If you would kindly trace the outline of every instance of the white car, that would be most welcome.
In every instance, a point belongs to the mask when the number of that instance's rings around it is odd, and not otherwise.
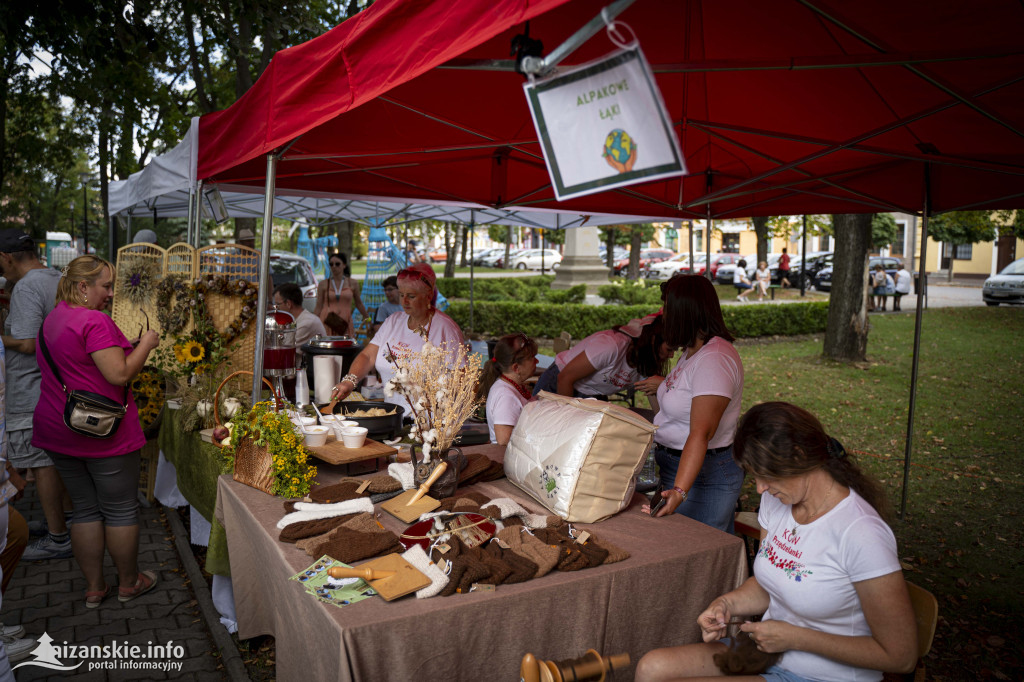
[[[515,269],[524,270],[528,269],[535,270],[541,269],[542,265],[542,257],[544,269],[553,269],[559,266],[563,256],[555,250],[551,249],[528,249],[511,258],[511,268]]]
[[[681,254],[667,260],[652,264],[647,268],[646,277],[650,279],[666,280],[669,279],[681,271],[685,273],[690,271],[689,253]],[[706,255],[695,255],[695,261],[701,264]]]

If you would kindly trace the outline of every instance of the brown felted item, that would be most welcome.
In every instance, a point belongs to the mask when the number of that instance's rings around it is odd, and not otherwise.
[[[326,504],[341,502],[368,496],[367,492],[359,493],[356,492],[357,488],[361,485],[362,481],[349,478],[328,486],[324,486],[313,489],[309,494],[310,499],[315,503]]]
[[[525,522],[522,518],[517,516],[513,516],[502,520],[503,525],[506,527],[521,527],[525,526]]]
[[[474,500],[464,497],[457,498],[452,507],[452,512],[476,513],[480,513],[480,504]]]
[[[402,486],[401,482],[387,474],[378,474],[369,479],[370,483],[366,490],[369,494],[377,494],[393,492],[402,490]]]
[[[604,540],[600,540],[593,535],[588,541],[588,545],[595,544],[608,552],[608,556],[604,559],[603,564],[610,564],[619,562],[629,558],[630,556],[629,552],[614,545]]]
[[[494,461],[491,461],[487,469],[478,476],[476,482],[488,482],[500,479],[505,477],[505,473],[503,463]]]
[[[476,582],[495,585],[501,585],[514,570],[498,556],[494,556],[486,551],[483,546],[478,546],[470,549],[469,551],[474,558],[482,563],[487,568],[488,572],[487,577],[479,579]]]
[[[472,484],[481,475],[490,468],[491,460],[485,455],[477,453],[467,455],[468,460],[465,468],[459,472],[459,485],[463,486]]]
[[[325,534],[351,518],[353,514],[339,516],[294,523],[287,526],[280,532],[279,541],[287,543],[295,543],[303,539]]]
[[[370,513],[360,513],[328,533],[321,542],[305,549],[310,556],[318,557],[325,554],[344,563],[352,563],[359,560],[384,554],[404,551],[395,534],[379,526]]]
[[[507,527],[498,532],[497,537],[507,544],[512,552],[537,565],[537,571],[534,577],[541,577],[554,569],[560,557],[560,553],[557,547],[553,547],[544,543],[530,533],[515,527]]]
[[[575,543],[575,547],[586,557],[588,564],[588,569],[602,565],[608,556],[608,551],[588,539],[587,543]]]
[[[432,560],[436,561],[442,557],[451,563],[448,573],[449,582],[441,592],[441,596],[448,596],[458,591],[467,593],[472,584],[489,575],[487,568],[473,557],[469,555],[469,551],[458,537],[454,536],[447,541],[450,550],[442,555],[435,547],[431,554]]]
[[[528,581],[536,575],[538,567],[535,563],[509,549],[503,548],[500,543],[492,541],[486,544],[485,549],[486,553],[500,560],[512,569],[510,573],[505,579],[503,584],[513,584]]]
[[[556,570],[563,571],[569,571],[580,570],[589,566],[589,562],[575,542],[562,530],[545,528],[535,530],[536,537],[547,544],[556,547],[559,551],[559,557]]]

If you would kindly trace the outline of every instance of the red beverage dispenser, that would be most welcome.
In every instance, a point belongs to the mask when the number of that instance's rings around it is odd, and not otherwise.
[[[268,312],[265,320],[264,335],[263,368],[263,375],[271,379],[275,387],[275,391],[278,401],[283,400],[285,393],[282,381],[283,377],[294,377],[296,373],[296,351],[295,344],[296,326],[294,318],[290,313],[274,308]]]

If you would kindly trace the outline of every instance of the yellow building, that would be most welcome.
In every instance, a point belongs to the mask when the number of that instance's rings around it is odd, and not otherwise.
[[[943,245],[929,237],[926,271],[945,275],[953,258],[953,276],[982,279],[998,272],[1015,259],[1024,256],[1024,241],[1010,236],[970,245]],[[710,249],[713,254],[720,251],[747,255],[757,252],[757,241],[751,220],[714,221]],[[921,220],[910,214],[892,213],[898,228],[897,237],[893,243],[872,254],[901,257],[909,270],[919,271]],[[656,224],[655,242],[678,252],[689,251],[690,229],[693,234],[693,251],[701,253],[706,252],[705,241],[706,220]],[[788,240],[783,237],[774,237],[769,241],[768,253],[780,253],[785,246],[791,255],[799,255],[801,251],[800,223],[794,221],[794,231]],[[830,235],[807,236],[807,252],[830,250],[835,246]]]

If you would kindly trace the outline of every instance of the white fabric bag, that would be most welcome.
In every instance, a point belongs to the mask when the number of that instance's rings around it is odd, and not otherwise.
[[[627,507],[635,491],[635,481],[651,448],[656,427],[624,407],[599,400],[570,398],[542,391],[536,400],[525,405],[512,434],[504,456],[504,469],[508,479],[555,514],[570,522],[592,523],[611,516]]]

